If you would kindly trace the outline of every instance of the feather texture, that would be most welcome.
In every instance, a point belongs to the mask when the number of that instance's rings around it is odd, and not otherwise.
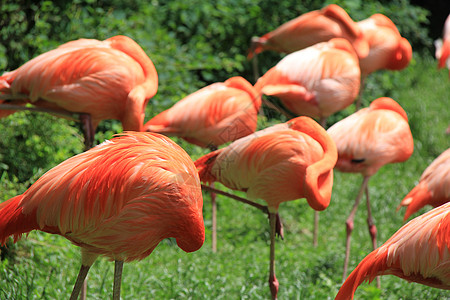
[[[55,49],[40,55],[13,71],[3,74],[0,78],[0,93],[12,98],[25,95],[32,104],[38,106],[90,114],[94,128],[104,119],[116,119],[122,122],[124,130],[142,131],[146,103],[157,93],[158,79],[154,65],[139,45],[130,38],[123,36],[116,36],[103,41],[84,39],[68,42]],[[12,111],[6,111],[0,117],[4,117]]]
[[[384,165],[388,163],[402,162],[408,159],[412,154],[414,146],[411,132],[409,127],[406,113],[397,102],[390,98],[383,97],[375,100],[371,103],[370,107],[363,109],[336,123],[328,129],[328,132],[335,142],[338,150],[338,160],[336,167],[339,171],[360,173],[364,176],[370,176],[374,174]]]
[[[308,117],[298,117],[288,122],[270,127],[238,140],[226,147],[213,152],[195,161],[201,180],[207,182],[217,181],[232,189],[246,191],[250,199],[262,199],[266,201],[269,207],[277,210],[280,203],[306,197],[310,206],[317,210],[324,210],[329,204],[333,179],[333,168],[337,158],[335,146],[322,127]]]
[[[143,258],[150,254],[161,240],[168,237],[175,237],[180,247],[186,251],[196,251],[204,242],[204,229],[202,215],[202,199],[199,178],[190,157],[178,146],[167,138],[158,134],[127,132],[88,151],[72,157],[46,173],[23,194],[0,204],[0,242],[5,243],[7,237],[13,235],[16,240],[24,233],[34,230],[39,230],[64,236],[73,243],[92,253],[102,254],[112,259],[129,261]]]
[[[204,147],[211,145],[217,147],[227,142],[232,141],[252,133],[256,130],[257,116],[261,103],[261,98],[253,87],[248,81],[241,77],[237,76],[229,79],[222,83],[215,83],[199,90],[189,95],[178,102],[168,110],[162,112],[147,122],[143,128],[147,131],[182,137],[188,141],[199,146]]]
[[[442,289],[450,289],[450,203],[447,203],[426,213],[412,220],[397,231],[385,244],[366,256],[345,281],[335,299],[339,300],[352,299],[357,288],[363,281],[367,280],[372,281],[377,275],[394,275],[407,280]]]
[[[355,100],[360,88],[360,72],[358,59],[350,43],[344,39],[336,38],[287,55],[279,63],[264,74],[255,85],[256,90],[268,95],[278,97],[285,106],[296,115],[304,115],[316,118],[325,118],[347,107]]]
[[[407,207],[404,218],[405,221],[413,214],[426,205],[430,205],[436,207],[450,201],[450,149],[447,149],[429,165],[423,173],[420,179],[419,184],[412,189],[405,197],[400,204],[399,208],[403,206]]]

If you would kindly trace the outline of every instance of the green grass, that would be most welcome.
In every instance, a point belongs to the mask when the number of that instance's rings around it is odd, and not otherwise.
[[[207,236],[204,246],[197,252],[187,254],[180,250],[172,240],[164,240],[149,257],[140,262],[125,264],[121,294],[123,299],[270,299],[270,293],[267,282],[269,251],[268,218],[255,209],[218,195],[218,253],[211,253],[210,197],[204,193],[204,215]],[[388,82],[392,85],[391,96],[401,104],[408,114],[415,142],[415,152],[407,162],[384,166],[369,182],[373,213],[378,230],[378,246],[402,226],[403,211],[395,212],[396,207],[409,190],[417,183],[421,174],[429,163],[449,146],[449,136],[444,134],[450,120],[448,92],[450,87],[447,71],[436,71],[436,61],[428,58],[413,62],[409,68],[401,72],[379,72],[370,78],[364,96],[365,105],[379,96],[376,87],[379,82]],[[362,179],[360,175],[336,173],[331,204],[320,216],[319,246],[315,249],[312,244],[313,211],[303,199],[282,204],[280,208],[285,228],[285,239],[276,242],[276,265],[277,277],[280,283],[279,299],[333,299],[340,287],[345,247],[345,222]],[[61,237],[39,232],[33,232],[16,244],[9,244],[0,268],[0,299],[63,299],[69,296],[79,268],[80,260],[79,249]],[[408,282],[393,276],[383,276],[381,280],[381,289],[377,289],[374,283],[361,285],[356,293],[356,299],[449,299],[450,292]],[[93,266],[88,276],[88,299],[106,299],[111,297],[114,264],[101,257]],[[362,202],[356,216],[351,250],[350,271],[371,251],[370,240],[365,219],[368,214]],[[206,152],[179,141],[196,158]],[[355,109],[351,106],[339,116],[350,114]],[[431,209],[425,207],[417,215]]]

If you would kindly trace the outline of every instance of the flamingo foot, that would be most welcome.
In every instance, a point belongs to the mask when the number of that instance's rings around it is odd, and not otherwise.
[[[279,283],[274,273],[273,275],[269,276],[269,284],[271,292],[272,298],[272,300],[276,300],[277,299],[277,295],[279,286]]]

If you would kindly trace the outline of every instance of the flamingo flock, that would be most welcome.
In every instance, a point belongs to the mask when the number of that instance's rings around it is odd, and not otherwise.
[[[379,69],[400,70],[407,67],[412,57],[412,47],[389,18],[377,13],[357,23],[339,5],[331,4],[320,10],[308,12],[251,41],[248,58],[256,60],[256,54],[269,50],[286,53],[285,57],[252,84],[240,75],[206,86],[176,102],[171,108],[158,112],[145,123],[145,111],[158,89],[158,75],[154,64],[137,42],[126,36],[115,36],[105,40],[84,39],[68,42],[29,61],[17,69],[0,75],[0,118],[14,118],[14,112],[23,109],[42,111],[65,117],[79,118],[84,125],[86,151],[70,158],[48,171],[24,192],[0,204],[0,242],[3,246],[11,236],[15,243],[25,234],[35,230],[62,236],[81,249],[81,266],[70,299],[77,300],[88,272],[99,255],[115,261],[113,299],[120,299],[121,282],[123,263],[144,259],[165,238],[175,238],[177,245],[187,253],[201,249],[205,239],[202,185],[217,182],[234,191],[245,192],[248,197],[242,201],[259,207],[269,215],[270,247],[268,279],[271,299],[277,299],[281,285],[275,275],[275,241],[281,225],[278,213],[280,203],[305,198],[312,210],[321,211],[333,204],[333,170],[362,174],[363,181],[346,223],[346,249],[343,264],[343,285],[335,299],[352,299],[357,288],[363,281],[387,274],[441,289],[450,289],[450,180],[450,148],[443,152],[424,172],[418,184],[401,202],[399,208],[406,206],[405,220],[427,204],[435,208],[405,225],[377,249],[377,230],[370,205],[368,181],[384,164],[407,162],[413,152],[414,144],[407,113],[400,103],[389,97],[380,97],[361,110],[361,96],[365,78]],[[367,221],[373,249],[347,278],[351,240],[357,208],[365,192],[367,207]],[[289,120],[266,128],[258,128],[258,116],[263,105],[270,103],[266,96],[278,98],[282,106],[273,105]],[[114,119],[121,121],[124,132],[92,148],[95,131],[100,121]],[[193,161],[189,154],[172,140],[169,136],[177,136],[196,146],[209,148],[211,152]],[[327,118],[354,103],[357,111],[327,128]],[[439,52],[439,66],[443,66],[448,56],[448,29],[446,24],[443,49]],[[256,204],[261,199],[266,205]]]

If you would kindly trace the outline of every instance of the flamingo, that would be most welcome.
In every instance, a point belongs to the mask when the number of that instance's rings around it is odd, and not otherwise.
[[[201,147],[206,147],[212,150],[223,144],[248,135],[256,131],[257,123],[257,117],[261,104],[261,98],[250,83],[242,77],[236,76],[222,82],[214,83],[199,90],[178,101],[175,105],[155,116],[144,125],[144,130],[180,137],[191,143]],[[216,213],[217,207],[215,197],[215,193],[211,193],[212,203],[212,251],[216,253],[217,247],[216,228],[217,224]]]
[[[255,85],[255,89],[266,95],[278,97],[289,110],[296,115],[303,115],[320,119],[320,123],[324,124],[324,120],[329,116],[349,106],[355,99],[358,93],[360,84],[360,71],[358,58],[350,43],[346,39],[336,38],[327,42],[323,42],[302,50],[289,54],[260,78]]]
[[[407,207],[404,217],[405,222],[409,217],[427,204],[436,207],[450,201],[450,147],[440,155],[426,168],[421,177],[418,185],[413,188],[405,197],[401,202],[398,209],[403,206]]]
[[[160,241],[169,237],[174,237],[179,247],[187,252],[196,251],[203,245],[205,233],[202,212],[203,202],[198,174],[192,161],[185,151],[168,138],[158,134],[139,132],[126,132],[87,151],[68,159],[49,171],[36,181],[27,191],[0,204],[0,243],[4,244],[9,236],[13,236],[15,242],[25,233],[35,230],[61,235],[81,248],[82,265],[70,299],[77,299],[82,284],[91,266],[100,254],[115,261],[115,269],[113,299],[120,299],[121,272],[124,262],[141,260],[151,254]]]
[[[360,29],[343,8],[335,4],[331,4],[319,10],[311,11],[285,23],[276,29],[260,37],[253,37],[251,43],[247,58],[251,59],[260,52],[267,50],[271,50],[287,54],[309,47],[318,43],[327,41],[333,38],[344,38],[350,41],[359,57],[365,57],[369,52],[369,46]],[[257,71],[256,60],[254,60],[255,76],[257,76]]]
[[[267,203],[271,230],[270,235],[270,262],[269,283],[272,299],[276,299],[279,285],[275,275],[275,242],[276,216],[279,206],[283,202],[302,198],[306,198],[310,206],[316,210],[323,210],[329,205],[333,180],[333,168],[337,159],[337,151],[334,143],[323,128],[309,117],[299,117],[284,123],[275,125],[235,141],[228,146],[210,153],[198,159],[195,163],[199,171],[201,181],[208,183],[217,181],[234,190],[246,191],[247,195],[251,200],[262,199]]]
[[[357,22],[357,24],[363,33],[369,44],[369,52],[366,57],[360,58],[361,78],[361,87],[359,96],[356,102],[356,110],[360,109],[360,102],[365,80],[369,74],[381,69],[394,70],[401,70],[407,67],[412,57],[412,48],[407,39],[401,36],[395,24],[385,15],[377,13],[364,20]]]
[[[346,240],[346,250],[343,277],[343,281],[346,277],[350,251],[351,234],[354,226],[353,221],[364,190],[366,194],[368,216],[367,221],[372,241],[373,249],[376,249],[376,238],[377,230],[373,220],[370,205],[368,185],[369,180],[384,164],[406,161],[412,155],[414,146],[413,139],[409,126],[406,113],[400,105],[391,98],[382,97],[373,101],[368,108],[362,109],[335,124],[328,129],[328,133],[335,142],[338,150],[338,158],[336,169],[343,172],[362,173],[363,181],[350,214],[347,219],[346,224],[347,235]]]
[[[221,145],[253,133],[256,129],[257,123],[257,116],[261,103],[261,98],[251,84],[242,77],[237,76],[229,79],[224,82],[217,82],[203,88],[191,94],[177,102],[174,106],[160,113],[147,122],[144,126],[144,131],[157,132],[167,135],[178,136],[193,144],[203,147],[207,147],[214,150]]]
[[[450,290],[450,274],[449,270],[450,260],[450,203],[445,204],[426,213],[412,220],[397,231],[388,241],[365,257],[349,276],[340,289],[335,300],[344,300],[353,299],[356,289],[363,281],[367,280],[371,281],[375,276],[382,275],[394,275],[403,279],[433,287]]]
[[[358,58],[350,42],[342,38],[334,38],[288,55],[259,79],[255,85],[255,89],[264,94],[278,97],[289,110],[296,115],[305,115],[319,119],[320,124],[325,128],[327,118],[338,111],[343,110],[353,102],[358,94],[360,86],[360,70]],[[317,246],[319,219],[319,213],[315,210],[313,246]]]
[[[58,112],[65,112],[84,113],[90,115],[93,124],[84,130],[88,145],[92,145],[95,130],[100,121],[107,119],[116,119],[121,121],[124,130],[143,131],[145,108],[148,100],[156,94],[158,86],[158,78],[156,70],[151,60],[137,43],[127,36],[115,36],[103,41],[92,39],[80,39],[66,43],[29,61],[14,71],[4,73],[0,78],[0,104],[4,104],[11,100],[16,100],[20,106],[30,102],[39,109],[45,109]],[[14,112],[14,110],[0,111],[0,117],[4,117]],[[83,120],[85,124],[91,123]]]
[[[449,70],[450,68],[450,13],[449,15],[446,19],[443,30],[443,39],[439,39],[435,41],[435,46],[436,48],[435,55],[439,62],[438,64],[438,68],[442,68],[446,65]],[[450,72],[449,75],[450,77]]]

